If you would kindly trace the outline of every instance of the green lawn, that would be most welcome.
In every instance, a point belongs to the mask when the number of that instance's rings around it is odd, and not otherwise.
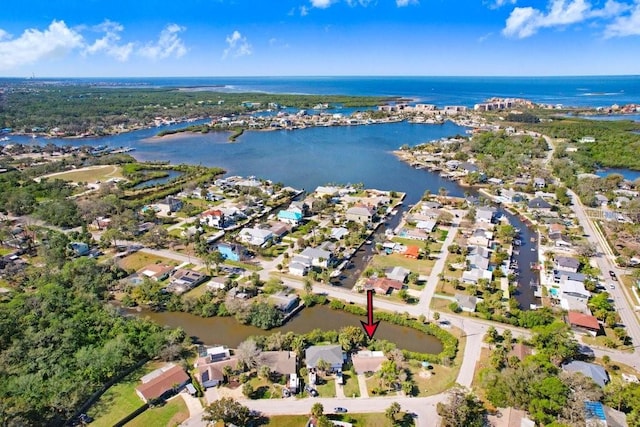
[[[150,264],[156,264],[161,263],[169,265],[177,265],[180,263],[178,261],[167,258],[154,255],[139,251],[125,257],[120,260],[118,264],[122,268],[126,270],[133,270],[137,271]]]
[[[189,411],[182,397],[177,396],[166,402],[163,406],[162,406],[149,409],[125,425],[132,427],[172,427],[180,425],[184,421],[189,418]]]
[[[150,372],[160,366],[158,363],[148,363],[131,374],[107,390],[94,405],[92,405],[87,413],[95,419],[91,426],[100,427],[108,427],[113,425],[135,410],[145,404],[136,393],[135,389],[139,384],[139,379],[145,374]]]
[[[322,385],[315,385],[320,397],[336,397],[335,386],[335,379],[332,377],[321,377],[324,378]]]
[[[15,251],[13,250],[15,249],[1,248],[0,248],[0,256],[4,256],[9,254]]]
[[[344,395],[347,397],[360,397],[360,391],[357,376],[350,372],[343,372],[343,378],[345,382],[343,386]]]
[[[413,272],[428,275],[435,264],[435,260],[417,260],[405,257],[405,256],[396,253],[388,255],[375,255],[370,263],[370,267],[384,269],[397,266],[406,268]]]
[[[99,180],[104,181],[108,180],[110,178],[122,178],[122,171],[119,166],[111,165],[106,165],[102,166],[93,166],[86,168],[48,175],[49,179],[57,179],[74,182],[95,182]]]

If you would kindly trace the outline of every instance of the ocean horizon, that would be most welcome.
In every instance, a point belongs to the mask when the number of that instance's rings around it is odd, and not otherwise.
[[[219,92],[252,93],[250,92],[318,95],[387,96],[408,98],[417,102],[432,103],[439,106],[450,105],[472,106],[493,97],[525,98],[538,103],[576,107],[606,107],[615,104],[640,104],[640,75],[611,75],[607,76],[520,76],[514,77],[502,76],[298,76],[240,77],[154,77],[60,78],[0,78],[0,85],[12,83],[49,84],[84,84],[99,87],[116,87],[180,88],[192,90],[210,90]]]

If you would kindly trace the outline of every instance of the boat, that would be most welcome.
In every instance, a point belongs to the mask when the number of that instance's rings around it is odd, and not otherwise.
[[[0,138],[1,143],[2,142],[6,142],[10,140],[10,138],[6,136],[2,138]]]
[[[536,251],[536,248],[535,247],[531,247],[531,251]]]
[[[514,245],[517,246],[521,246],[522,243],[521,240],[517,239],[516,238],[513,242]]]

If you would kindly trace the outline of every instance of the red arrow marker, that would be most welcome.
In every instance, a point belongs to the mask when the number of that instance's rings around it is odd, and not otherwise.
[[[372,339],[380,322],[380,321],[373,322],[373,290],[367,290],[367,322],[361,321],[362,326],[369,339]]]

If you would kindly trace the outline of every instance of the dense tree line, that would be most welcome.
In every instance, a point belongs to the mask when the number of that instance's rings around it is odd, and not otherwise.
[[[184,333],[180,331],[173,333],[143,319],[122,317],[116,310],[103,304],[101,298],[106,287],[119,276],[118,271],[86,259],[79,259],[66,263],[60,271],[42,270],[34,272],[28,279],[23,291],[16,291],[10,301],[0,302],[0,425],[61,425],[87,397],[112,378],[138,361],[156,357],[169,347],[177,352],[166,356],[170,358],[180,351]]]
[[[226,93],[210,91],[190,91],[171,88],[158,89],[154,88],[117,88],[74,85],[60,86],[26,84],[8,88],[4,94],[3,109],[0,113],[0,127],[10,127],[16,130],[29,132],[34,128],[41,128],[47,130],[58,128],[69,135],[77,134],[91,130],[99,134],[104,129],[112,126],[123,125],[133,126],[150,124],[155,117],[192,118],[235,114],[251,111],[241,104],[246,101],[261,103],[261,108],[267,108],[269,103],[299,108],[311,108],[320,103],[353,107],[374,106],[390,99],[378,97],[362,97],[331,95],[298,95],[251,93]]]

